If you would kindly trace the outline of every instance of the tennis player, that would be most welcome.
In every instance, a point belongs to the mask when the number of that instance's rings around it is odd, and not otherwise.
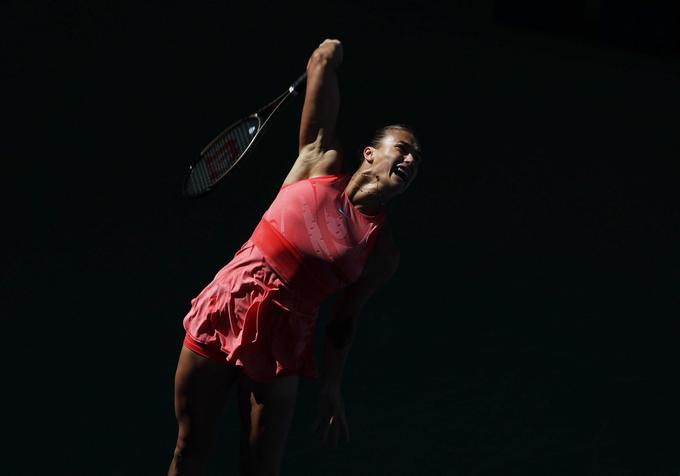
[[[319,381],[318,415],[310,427],[324,445],[337,446],[340,439],[348,441],[350,436],[341,390],[343,371],[361,310],[372,294],[396,272],[400,254],[385,219],[386,208],[392,199],[405,191],[417,177],[421,149],[412,129],[404,125],[390,125],[379,130],[363,149],[363,159],[355,172],[342,173],[342,150],[335,134],[340,102],[337,70],[343,59],[343,46],[337,39],[326,39],[314,50],[307,63],[307,83],[299,130],[299,154],[276,196],[247,241],[194,299],[182,322],[186,332],[175,375],[175,411],[179,429],[169,475],[204,475],[215,441],[221,413],[235,383],[240,417],[239,469],[242,475],[278,475],[294,410],[301,376]],[[315,322],[322,302],[334,295],[332,313],[325,327],[322,363],[317,369],[314,356]]]

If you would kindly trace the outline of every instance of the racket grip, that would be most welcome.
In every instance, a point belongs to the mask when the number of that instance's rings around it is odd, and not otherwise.
[[[289,92],[291,93],[295,93],[298,91],[296,91],[300,84],[304,82],[306,79],[307,75],[306,70],[300,77],[296,79],[296,80],[289,88]]]

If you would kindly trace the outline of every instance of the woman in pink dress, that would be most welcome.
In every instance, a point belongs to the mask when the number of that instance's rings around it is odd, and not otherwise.
[[[311,429],[320,433],[323,444],[350,438],[340,389],[344,366],[361,310],[366,301],[397,269],[399,253],[385,221],[385,208],[391,199],[405,191],[417,175],[421,150],[413,131],[403,124],[383,127],[363,150],[363,160],[354,174],[342,174],[342,154],[335,132],[340,100],[336,71],[344,56],[341,42],[327,38],[308,59],[306,90],[299,131],[299,154],[278,193],[250,237],[193,301],[182,323],[186,332],[175,375],[175,410],[179,432],[168,475],[204,474],[213,445],[220,416],[232,386],[236,384],[241,425],[239,466],[242,475],[278,475],[295,406],[300,376],[320,380],[318,415]],[[332,314],[325,329],[323,361],[318,369],[313,356],[314,327],[321,302],[335,294]]]

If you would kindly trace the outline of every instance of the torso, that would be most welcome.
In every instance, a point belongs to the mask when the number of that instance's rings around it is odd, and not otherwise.
[[[318,278],[332,281],[337,287],[356,281],[362,273],[374,242],[384,223],[384,214],[373,216],[364,215],[351,203],[345,191],[350,175],[326,175],[307,178],[283,185],[269,208],[262,217],[279,231],[322,276]]]

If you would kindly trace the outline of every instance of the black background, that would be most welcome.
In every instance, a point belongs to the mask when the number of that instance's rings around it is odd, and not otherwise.
[[[282,475],[680,475],[678,352],[678,113],[680,106],[678,7],[660,3],[507,1],[445,2],[400,0],[396,2],[324,2],[316,5],[291,2],[6,2],[3,6],[3,188],[4,256],[2,265],[4,442],[3,475],[161,475],[167,471],[176,436],[172,399],[173,376],[189,302],[250,234],[295,158],[300,99],[285,109],[252,158],[239,164],[220,188],[199,201],[182,200],[179,191],[188,164],[221,128],[270,101],[303,71],[309,54],[327,36],[343,40],[341,134],[352,151],[380,124],[403,121],[415,126],[427,156],[417,182],[389,211],[402,252],[401,271],[367,305],[346,371],[344,391],[352,441],[335,450],[323,449],[306,429],[315,416],[316,382],[303,380]],[[238,422],[233,398],[228,406],[210,474],[235,474]]]

